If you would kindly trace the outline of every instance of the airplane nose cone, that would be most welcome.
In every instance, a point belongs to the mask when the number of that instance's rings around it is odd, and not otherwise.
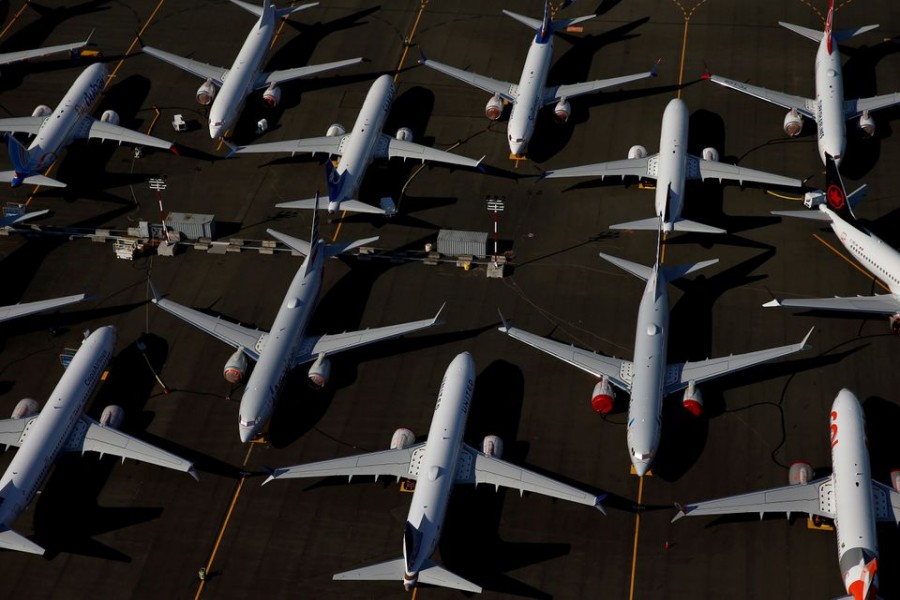
[[[210,125],[209,130],[211,139],[219,139],[222,135],[222,131],[221,127]]]
[[[522,143],[511,142],[510,143],[510,149],[511,153],[517,157],[522,157],[525,153],[525,145]]]
[[[645,476],[648,471],[650,466],[649,463],[643,462],[639,462],[635,461],[633,465],[634,470],[637,476],[641,477]]]
[[[255,433],[253,428],[242,426],[239,428],[239,432],[240,438],[243,443],[249,443],[254,437]]]

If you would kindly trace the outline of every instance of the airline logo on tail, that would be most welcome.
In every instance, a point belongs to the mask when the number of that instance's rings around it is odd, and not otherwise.
[[[831,55],[833,50],[832,43],[832,31],[834,7],[834,1],[830,0],[826,20],[824,32],[828,54]]]
[[[541,27],[538,32],[537,41],[539,43],[545,43],[552,34],[552,25],[550,13],[549,1],[545,1],[544,14]]]

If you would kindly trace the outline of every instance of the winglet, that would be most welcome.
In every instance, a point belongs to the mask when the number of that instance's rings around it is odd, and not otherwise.
[[[502,323],[502,326],[498,329],[504,333],[508,333],[510,328],[504,316],[498,306],[498,313]]]
[[[776,299],[772,299],[771,301],[767,302],[762,305],[764,307],[778,307],[782,306],[782,304],[780,300]]]
[[[148,278],[148,283],[153,297],[152,302],[157,305],[162,298],[157,289],[152,282],[152,280]]]
[[[657,77],[658,75],[658,68],[662,61],[662,57],[659,57],[650,72],[650,76],[653,77]]]
[[[199,482],[199,478],[195,468],[194,469],[193,463],[188,470],[187,472],[195,481]]]
[[[814,327],[812,327],[800,343],[803,348],[803,349],[807,349],[810,347],[807,343],[807,342],[811,335],[814,329]]]
[[[673,518],[671,521],[673,523],[678,520],[685,516],[686,516],[687,512],[686,507],[676,501],[674,504],[677,509],[678,509],[678,513]]]
[[[704,72],[701,74],[700,79],[703,80],[709,80],[713,77],[708,67],[708,65],[705,60],[704,63]]]
[[[428,60],[421,45],[420,44],[418,48],[419,50],[419,57],[418,61],[417,61],[419,65],[423,65]]]
[[[601,494],[596,497],[594,507],[598,510],[605,516],[607,514],[604,508],[602,507],[601,502],[607,498],[607,494]]]
[[[446,305],[446,300],[441,306],[437,312],[432,320],[432,324],[437,324],[440,316]]]
[[[226,154],[225,158],[231,158],[234,154],[238,153],[246,147],[244,146],[237,146],[228,141],[223,138],[223,143],[231,150]]]

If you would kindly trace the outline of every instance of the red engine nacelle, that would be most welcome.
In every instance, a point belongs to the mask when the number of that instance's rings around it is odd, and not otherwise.
[[[405,428],[399,428],[393,433],[390,444],[390,449],[405,449],[412,445],[415,441],[415,435],[412,430]]]
[[[395,138],[400,141],[411,142],[414,140],[414,136],[413,132],[410,128],[406,127],[400,127],[395,134]]]
[[[39,404],[36,400],[29,398],[24,398],[17,403],[11,415],[11,419],[19,419],[28,418],[38,413],[40,410]]]
[[[803,118],[794,108],[785,115],[783,122],[783,129],[788,136],[793,137],[800,135],[803,127]]]
[[[502,457],[504,447],[501,437],[494,435],[488,435],[483,439],[482,446],[482,451],[485,455],[499,459]]]
[[[269,85],[267,89],[264,92],[262,98],[263,102],[267,107],[272,108],[276,107],[279,103],[281,98],[281,88],[273,83]]]
[[[602,377],[594,387],[592,395],[591,405],[594,411],[604,415],[610,413],[614,406],[615,392],[606,377]]]
[[[321,353],[308,371],[308,379],[312,387],[316,389],[323,389],[327,384],[330,377],[330,361]]]
[[[248,368],[248,361],[244,352],[243,348],[238,348],[229,358],[225,365],[223,372],[224,377],[230,384],[237,384],[243,381],[245,375]]]
[[[869,115],[868,111],[864,111],[859,119],[858,128],[864,137],[873,137],[876,131],[876,127],[874,119]]]
[[[492,121],[496,121],[502,116],[503,110],[503,101],[498,95],[494,95],[488,101],[485,108],[485,114],[488,119]]]
[[[641,145],[633,145],[629,150],[627,155],[628,159],[638,159],[645,158],[648,154],[646,148]]]
[[[685,391],[683,397],[683,408],[696,417],[702,416],[703,408],[703,403],[702,394],[699,388],[696,387],[692,381]]]
[[[895,491],[900,492],[900,469],[893,469],[890,473],[890,478],[892,486]]]
[[[329,127],[326,132],[326,136],[331,137],[342,136],[346,134],[346,129],[342,124],[336,123],[332,123]]]
[[[719,152],[715,148],[711,147],[707,147],[702,150],[702,158],[707,161],[718,162],[720,158]]]
[[[571,106],[569,102],[565,99],[561,99],[557,104],[554,109],[554,113],[555,119],[558,123],[566,123],[570,117],[571,111]]]
[[[125,414],[124,410],[122,407],[115,405],[108,405],[103,411],[99,420],[100,426],[109,427],[115,429],[119,428],[124,420]]]
[[[803,485],[809,483],[815,476],[814,470],[808,462],[802,461],[795,461],[789,466],[788,480],[790,485]]]
[[[216,95],[217,89],[211,79],[207,79],[198,89],[196,93],[196,99],[199,104],[205,106],[210,104],[214,99]]]
[[[33,117],[44,117],[48,116],[52,114],[52,110],[49,106],[45,105],[38,105],[34,110],[32,114]]]

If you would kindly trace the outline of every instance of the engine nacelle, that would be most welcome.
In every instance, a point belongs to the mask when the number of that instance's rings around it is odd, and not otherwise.
[[[112,125],[118,125],[120,122],[120,118],[118,114],[113,110],[107,110],[102,113],[100,120],[102,122],[108,123]]]
[[[125,414],[124,410],[122,407],[115,405],[108,405],[103,411],[99,420],[100,426],[109,427],[115,429],[119,428],[124,420]]]
[[[49,106],[45,105],[38,105],[34,110],[32,114],[33,117],[46,117],[52,114],[52,110]]]
[[[876,127],[874,119],[869,115],[868,111],[864,111],[860,117],[858,124],[858,128],[864,137],[873,137],[876,131]]]
[[[683,408],[696,417],[699,417],[703,411],[703,403],[702,394],[699,388],[695,386],[693,382],[691,382],[685,391],[683,397]]]
[[[413,132],[410,128],[406,127],[401,127],[396,131],[395,138],[398,140],[408,142],[412,142],[414,138]]]
[[[783,122],[783,128],[786,134],[791,137],[796,137],[801,133],[803,126],[803,118],[794,108],[785,115]]]
[[[893,469],[890,473],[890,478],[892,486],[895,491],[900,492],[900,469]]]
[[[398,428],[393,434],[391,440],[390,449],[404,449],[410,447],[415,441],[415,435],[412,430],[405,428]]]
[[[602,377],[593,388],[591,404],[594,411],[604,415],[610,413],[614,406],[615,392],[606,377]]]
[[[267,89],[264,92],[262,98],[263,102],[267,107],[272,108],[276,107],[280,101],[281,97],[281,88],[273,83],[269,85]]]
[[[199,104],[205,106],[209,105],[214,99],[216,95],[217,89],[211,79],[207,79],[198,89],[196,93],[196,99]]]
[[[308,378],[311,385],[316,389],[322,389],[327,384],[330,377],[331,366],[329,360],[321,353],[308,371]]]
[[[571,106],[569,102],[565,99],[561,99],[557,104],[554,109],[554,113],[555,119],[557,123],[566,123],[570,117],[571,111]]]
[[[638,159],[645,158],[648,154],[646,148],[640,145],[634,145],[629,149],[627,157],[629,159]]]
[[[720,158],[719,151],[712,147],[707,147],[702,150],[702,158],[707,161],[718,162]]]
[[[503,110],[503,101],[498,95],[494,95],[488,101],[485,108],[485,114],[488,119],[492,121],[496,121],[502,116]]]
[[[334,123],[329,126],[326,132],[326,136],[331,137],[342,136],[346,134],[346,130],[344,126],[338,123]]]
[[[39,404],[36,400],[29,398],[24,398],[17,403],[11,415],[11,419],[21,419],[28,418],[38,413],[40,410]]]
[[[248,368],[248,361],[243,348],[238,348],[229,358],[225,365],[223,372],[224,379],[232,384],[237,384],[243,381]]]
[[[482,451],[486,456],[493,457],[498,459],[502,458],[503,450],[503,443],[501,437],[494,435],[488,435],[483,439],[482,446]]]
[[[815,477],[814,470],[810,464],[804,461],[795,461],[789,466],[788,480],[790,485],[805,485]]]

